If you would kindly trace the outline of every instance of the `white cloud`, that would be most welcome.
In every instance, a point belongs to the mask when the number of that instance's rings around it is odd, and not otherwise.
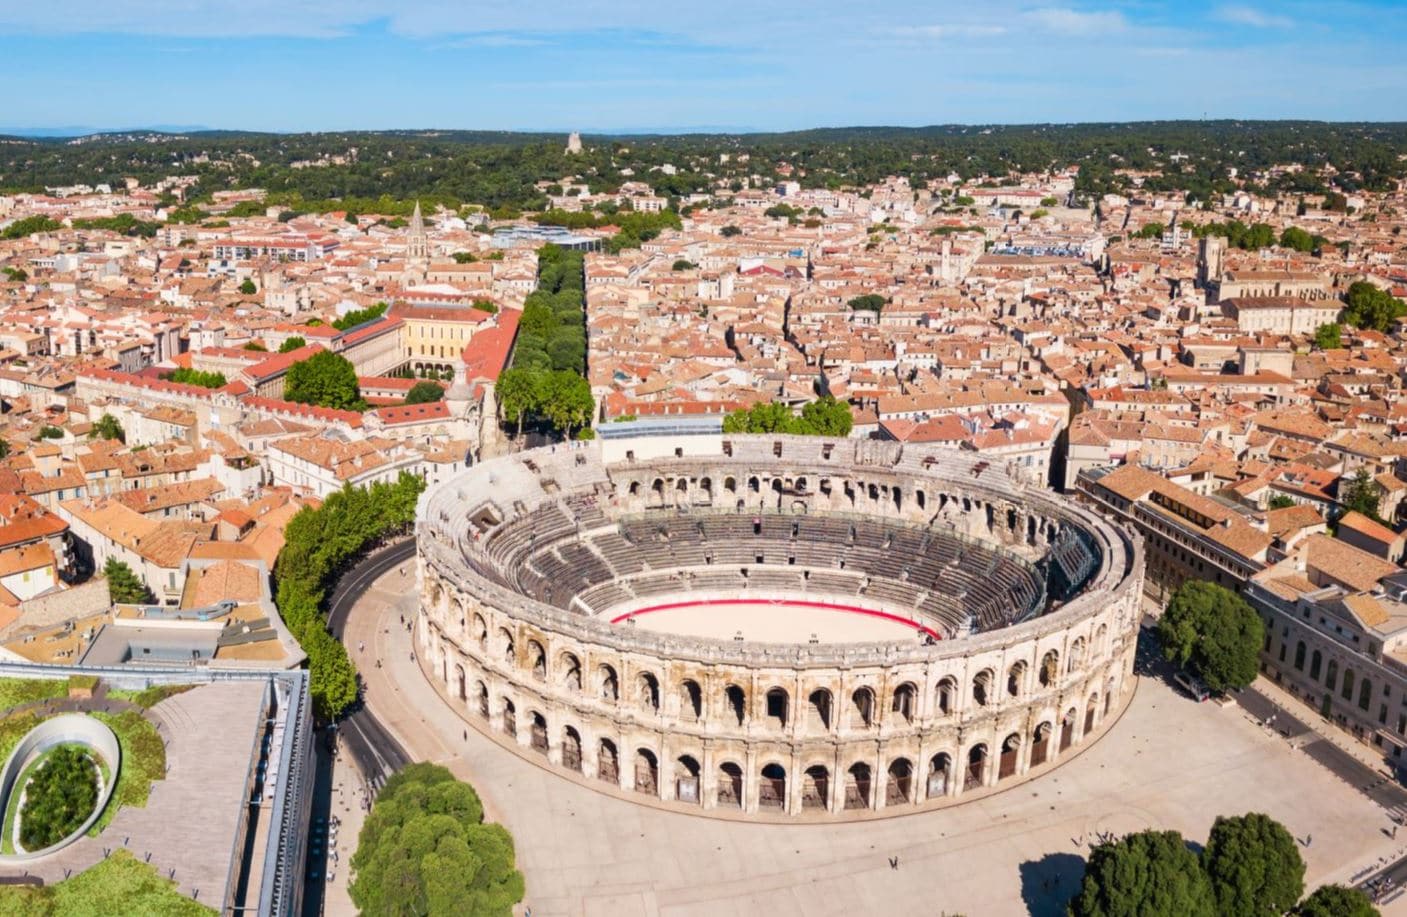
[[[926,39],[938,40],[945,39],[969,39],[993,37],[1003,35],[1008,31],[1005,26],[990,24],[955,23],[908,26],[900,26],[884,30],[885,34],[899,38]]]
[[[1034,9],[1024,14],[1029,21],[1037,26],[1059,34],[1085,36],[1125,30],[1128,24],[1122,13],[1116,10],[1102,11],[1085,11],[1068,8],[1051,8]]]
[[[1216,18],[1229,23],[1248,26],[1255,28],[1292,28],[1296,23],[1290,18],[1264,12],[1248,6],[1231,5],[1220,7],[1215,14]]]

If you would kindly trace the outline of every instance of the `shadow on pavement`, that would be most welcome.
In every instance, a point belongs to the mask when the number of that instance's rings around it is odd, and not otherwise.
[[[1050,853],[1038,860],[1022,862],[1019,867],[1022,898],[1031,917],[1063,917],[1066,913],[1066,906],[1078,891],[1085,869],[1085,860],[1080,856],[1069,853]]]

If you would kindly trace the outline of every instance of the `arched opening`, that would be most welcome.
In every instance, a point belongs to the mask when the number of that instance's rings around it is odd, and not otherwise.
[[[724,479],[724,490],[730,494],[735,494],[737,489],[735,477],[729,476]]]
[[[815,729],[822,731],[829,731],[831,727],[831,693],[824,689],[818,689],[811,692],[808,697],[809,713],[809,724]]]
[[[681,683],[680,694],[680,715],[684,720],[696,721],[702,717],[702,696],[700,687],[694,680],[686,680]]]
[[[1021,737],[1015,732],[1006,737],[1002,744],[999,759],[998,779],[1003,779],[1015,774],[1017,770],[1019,753],[1021,744]]]
[[[664,496],[665,486],[663,480],[656,478],[651,485],[651,494],[648,502],[650,506],[658,508],[664,506]]]
[[[986,744],[979,744],[970,749],[968,756],[968,765],[964,788],[969,789],[983,785],[985,781],[987,761],[987,749]]]
[[[571,690],[579,692],[582,690],[582,678],[580,660],[573,654],[565,652],[559,661],[559,667],[562,671],[562,685]]]
[[[1026,671],[1026,662],[1018,661],[1008,669],[1006,688],[1009,697],[1015,698],[1020,696],[1024,687]]]
[[[1084,727],[1083,731],[1086,736],[1093,731],[1098,705],[1098,693],[1095,693],[1088,699]]]
[[[817,764],[809,767],[804,771],[802,802],[802,809],[827,809],[829,804],[829,771],[825,766]]]
[[[952,768],[952,760],[950,755],[946,753],[939,753],[930,758],[930,766],[927,784],[927,797],[931,799],[946,795]]]
[[[654,753],[648,749],[639,748],[635,758],[634,790],[643,794],[658,796],[658,761]]]
[[[1352,668],[1345,668],[1342,684],[1341,695],[1344,700],[1352,700],[1355,681],[1355,674]]]
[[[574,727],[566,726],[563,731],[561,755],[563,766],[569,769],[580,773],[582,769],[582,748],[580,735]]]
[[[891,706],[891,710],[906,722],[912,722],[916,713],[916,689],[913,684],[906,682],[894,690]]]
[[[481,651],[485,650],[487,645],[487,626],[484,618],[480,615],[476,613],[473,617],[474,625],[474,638]]]
[[[619,758],[618,751],[614,743],[608,739],[601,739],[598,748],[598,757],[597,774],[600,779],[613,785],[619,785]]]
[[[731,762],[726,762],[720,765],[716,804],[720,808],[741,808],[743,801],[743,774],[740,766]]]
[[[531,716],[530,744],[533,749],[543,754],[548,752],[548,729],[545,717],[540,713],[532,711]]]
[[[1320,651],[1316,649],[1311,655],[1310,677],[1315,680],[1319,679],[1321,672],[1322,660],[1322,656]]]
[[[740,726],[746,721],[746,698],[743,689],[736,685],[729,685],[724,691],[725,713]]]
[[[1036,727],[1033,737],[1030,766],[1034,766],[1046,763],[1049,753],[1050,739],[1054,729],[1050,722],[1043,722]]]
[[[602,665],[598,671],[599,698],[608,703],[617,703],[619,699],[619,687],[616,672],[610,665]]]
[[[926,496],[923,490],[920,489],[915,491],[915,500],[919,510],[926,510]]]
[[[690,804],[699,804],[701,800],[700,773],[700,766],[697,760],[689,755],[683,755],[676,759],[675,778],[675,794],[678,801]]]
[[[759,788],[759,805],[763,808],[785,808],[786,802],[786,773],[784,767],[777,763],[772,763],[762,767]]]
[[[1072,673],[1076,672],[1082,663],[1084,654],[1085,643],[1083,637],[1079,637],[1071,644],[1067,667],[1067,672]]]
[[[629,483],[628,492],[629,496],[636,497],[639,495],[640,485],[636,480]]]
[[[468,696],[467,691],[467,682],[465,670],[462,665],[456,665],[456,671],[458,694],[460,701],[467,701]]]
[[[1073,742],[1074,738],[1074,732],[1077,720],[1077,711],[1072,706],[1065,714],[1061,722],[1061,726],[1060,749],[1063,751],[1069,748]]]
[[[1040,669],[1039,678],[1040,685],[1044,688],[1052,687],[1058,679],[1059,667],[1059,653],[1055,650],[1049,650],[1043,657]]]
[[[748,490],[754,493],[760,493],[760,479],[756,476],[749,477],[748,486]]]
[[[874,693],[869,687],[862,687],[852,692],[852,726],[868,728],[874,724]]]
[[[1370,680],[1366,676],[1359,682],[1358,708],[1364,711],[1368,711],[1371,703],[1372,684]]]
[[[499,638],[501,653],[501,658],[510,665],[514,665],[516,661],[515,647],[513,638],[510,632],[506,629],[501,628],[499,632]]]
[[[912,797],[913,784],[912,763],[906,758],[898,758],[891,762],[888,768],[888,777],[885,797],[887,806],[899,805],[909,802]]]
[[[765,696],[766,716],[774,728],[785,728],[788,722],[789,707],[789,700],[787,692],[783,688],[776,687],[767,691]]]
[[[1305,642],[1301,640],[1297,644],[1295,652],[1293,665],[1296,670],[1303,671],[1304,667],[1307,649]]]
[[[974,678],[972,690],[974,702],[979,706],[986,706],[992,701],[992,686],[993,676],[991,670],[983,670]]]
[[[658,679],[651,673],[646,672],[640,674],[637,680],[637,701],[642,708],[648,711],[657,713],[659,709],[660,696]]]
[[[517,733],[516,724],[516,710],[515,706],[511,700],[505,699],[503,703],[503,732],[507,735],[516,738]]]
[[[872,775],[870,766],[863,762],[856,762],[850,766],[847,772],[844,805],[844,809],[866,809],[870,807],[872,787]]]
[[[545,682],[547,675],[545,652],[540,643],[535,640],[528,640],[528,657],[530,661],[532,675],[537,680]]]
[[[950,715],[954,712],[957,687],[957,681],[951,677],[944,677],[938,684],[936,688],[937,700],[937,707],[942,715]]]

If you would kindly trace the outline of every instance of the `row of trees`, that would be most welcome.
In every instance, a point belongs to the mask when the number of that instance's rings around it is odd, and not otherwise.
[[[521,436],[525,419],[529,417],[539,418],[570,438],[574,432],[589,427],[594,413],[594,402],[589,383],[584,377],[568,370],[536,370],[511,368],[501,373],[495,389],[503,417],[515,423],[515,436]]]
[[[425,484],[421,478],[403,471],[395,483],[377,482],[367,487],[348,487],[330,495],[318,509],[304,507],[287,523],[284,543],[276,562],[276,603],[283,620],[309,658],[311,694],[319,717],[335,720],[356,698],[358,689],[356,671],[344,647],[328,632],[322,608],[325,591],[348,564],[373,544],[408,528],[414,520],[416,501]]]
[[[379,318],[387,311],[389,305],[385,302],[378,302],[373,305],[362,309],[351,311],[333,321],[332,326],[338,330],[345,330]]]
[[[725,417],[723,428],[725,433],[774,433],[839,437],[848,437],[853,425],[853,417],[848,405],[828,395],[804,405],[799,414],[787,405],[774,402],[760,402],[748,408],[731,412]]]
[[[361,913],[375,915],[425,915],[429,917],[510,915],[526,891],[523,876],[516,868],[512,836],[499,824],[485,823],[482,802],[469,784],[456,780],[447,768],[429,763],[413,763],[392,776],[380,791],[360,833],[351,866],[355,873],[348,892]]]
[[[162,375],[163,379],[173,382],[198,386],[209,389],[217,389],[227,385],[227,379],[222,373],[213,371],[202,371],[187,367],[180,367]]]
[[[1261,917],[1291,913],[1304,917],[1371,917],[1378,913],[1368,898],[1359,891],[1336,885],[1323,886],[1303,901],[1305,867],[1295,840],[1284,826],[1260,812],[1216,819],[1200,857],[1176,831],[1144,831],[1095,847],[1089,858],[1080,891],[1069,904],[1070,917],[1141,917],[1152,914],[1186,917]]]

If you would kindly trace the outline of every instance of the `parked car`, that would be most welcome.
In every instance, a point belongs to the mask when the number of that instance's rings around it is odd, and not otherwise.
[[[1174,682],[1196,701],[1203,702],[1209,699],[1210,693],[1204,685],[1198,679],[1183,671],[1178,671],[1173,677]]]

